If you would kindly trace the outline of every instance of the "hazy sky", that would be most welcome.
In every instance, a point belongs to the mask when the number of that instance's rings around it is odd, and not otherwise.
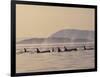
[[[17,38],[24,37],[47,37],[56,32],[63,29],[73,29],[90,30],[94,30],[94,9],[79,8],[63,7],[56,7],[52,6],[52,7],[47,6],[43,6],[29,5],[23,5],[17,4],[16,7],[16,36]]]

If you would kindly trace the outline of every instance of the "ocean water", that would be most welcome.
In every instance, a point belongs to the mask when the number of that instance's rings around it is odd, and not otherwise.
[[[16,52],[24,51],[23,50],[23,48],[27,48],[30,52],[31,50],[31,52],[19,54],[16,54],[16,71],[17,73],[30,72],[34,72],[47,71],[51,71],[66,70],[70,70],[83,69],[87,69],[94,68],[94,59],[95,61],[94,57],[95,51],[93,50],[83,50],[82,47],[83,45],[90,46],[95,46],[91,43],[87,43],[83,44],[84,43],[71,44],[73,43],[69,44],[68,43],[66,44],[41,44],[43,45],[36,44],[38,45],[30,44],[20,44],[16,45]],[[79,50],[78,51],[64,52],[58,52],[42,53],[37,53],[35,52],[35,48],[39,48],[41,50],[47,49],[51,49],[53,47],[60,47],[63,51],[63,46],[65,46],[71,48],[75,47],[79,47]]]

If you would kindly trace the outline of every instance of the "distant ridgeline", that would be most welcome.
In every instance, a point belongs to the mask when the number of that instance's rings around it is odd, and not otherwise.
[[[94,42],[94,35],[95,37],[94,33],[95,35],[94,31],[84,30],[69,29],[63,29],[65,30],[61,30],[53,34],[47,38],[34,38],[24,39],[20,41],[17,42],[17,44],[35,44],[48,43],[62,43],[75,42]]]

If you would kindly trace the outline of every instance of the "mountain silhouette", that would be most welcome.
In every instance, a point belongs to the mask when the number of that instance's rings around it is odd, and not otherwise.
[[[54,33],[47,38],[35,38],[25,39],[21,41],[17,42],[17,44],[34,44],[47,43],[60,43],[73,42],[93,42],[94,40],[94,33],[95,35],[94,31],[84,30],[70,29],[65,29],[58,31]]]
[[[94,39],[94,31],[85,30],[81,30],[69,29],[66,29],[58,31],[50,36],[50,38],[56,38],[54,37],[59,38],[63,38],[61,37],[65,38],[76,39],[78,38],[83,39]]]

